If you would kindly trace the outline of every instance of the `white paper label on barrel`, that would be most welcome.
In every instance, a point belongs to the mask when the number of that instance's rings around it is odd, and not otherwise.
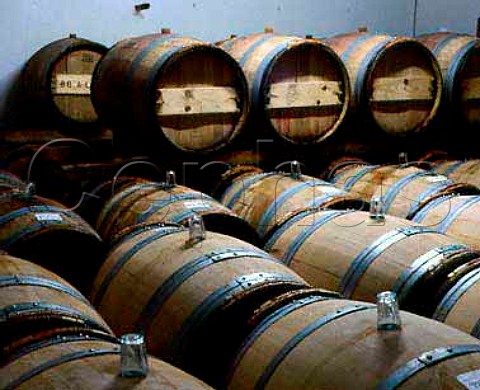
[[[435,175],[437,176],[431,176],[427,177],[427,180],[432,183],[433,183],[441,182],[449,180],[448,177],[440,175]]]
[[[326,195],[340,195],[346,193],[338,188],[326,186],[319,191],[322,193]]]
[[[90,95],[90,88],[92,76],[88,74],[56,74],[52,79],[52,93],[58,95]]]
[[[37,220],[38,221],[56,221],[61,222],[63,219],[61,215],[57,213],[37,213],[36,212],[35,217]]]
[[[187,208],[193,209],[196,208],[208,208],[212,207],[211,205],[207,204],[203,201],[202,200],[198,200],[196,201],[188,201],[184,202],[184,206]]]
[[[468,389],[471,390],[480,390],[480,370],[470,372],[466,373],[457,376],[458,381]]]

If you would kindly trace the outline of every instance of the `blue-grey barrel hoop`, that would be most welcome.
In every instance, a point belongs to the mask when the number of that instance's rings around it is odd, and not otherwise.
[[[154,231],[149,235],[136,243],[120,256],[104,277],[96,293],[92,298],[92,301],[95,307],[99,307],[108,288],[115,277],[126,264],[131,260],[132,256],[155,241],[166,236],[185,231],[182,229],[173,227],[169,229],[163,229],[159,231]]]
[[[6,385],[5,390],[13,390],[25,382],[42,373],[45,371],[58,366],[62,364],[86,358],[89,358],[120,353],[120,348],[105,348],[103,349],[92,349],[64,354],[56,359],[44,362],[31,370],[26,372]]]
[[[363,249],[352,261],[347,271],[343,276],[340,282],[339,288],[345,297],[350,298],[353,294],[361,278],[370,266],[386,249],[408,237],[418,234],[430,233],[433,234],[439,234],[441,233],[427,227],[419,226],[409,226],[407,227],[400,227],[388,232],[377,239],[368,246]]]
[[[351,314],[357,313],[363,311],[376,309],[375,305],[353,305],[351,306],[343,307],[318,319],[307,326],[288,340],[278,353],[273,358],[265,369],[255,385],[255,390],[263,390],[279,366],[293,349],[312,334],[322,327],[332,322],[333,321]]]
[[[260,236],[264,235],[267,228],[269,226],[268,223],[272,223],[272,220],[276,214],[277,210],[281,208],[288,200],[296,194],[310,187],[313,188],[317,185],[325,185],[332,186],[332,184],[318,180],[310,180],[306,181],[300,182],[299,183],[285,190],[277,197],[273,200],[262,215],[258,224],[257,230]]]
[[[457,80],[460,74],[461,69],[464,68],[465,64],[467,60],[467,56],[468,52],[474,48],[478,44],[478,40],[473,39],[472,41],[468,43],[459,50],[454,56],[447,70],[445,78],[445,83],[446,87],[445,90],[447,101],[453,104],[455,100],[455,92],[456,94],[455,85],[457,84]]]
[[[480,281],[480,268],[476,268],[478,269],[473,270],[462,277],[447,293],[443,298],[439,304],[432,318],[443,323],[454,306],[458,301],[472,286]]]
[[[395,371],[388,377],[384,379],[377,385],[376,390],[393,390],[398,388],[403,383],[410,379],[423,370],[434,366],[449,359],[476,353],[480,353],[480,345],[456,345],[436,349],[425,353],[422,355],[410,361]]]
[[[173,344],[174,355],[181,358],[185,355],[184,351],[190,337],[204,324],[206,319],[210,317],[214,312],[227,303],[237,294],[248,290],[262,284],[271,282],[282,283],[288,283],[300,287],[305,285],[289,274],[271,273],[267,273],[263,272],[261,273],[250,274],[235,278],[224,286],[218,289],[205,299],[200,305],[196,307],[194,311],[183,324]]]

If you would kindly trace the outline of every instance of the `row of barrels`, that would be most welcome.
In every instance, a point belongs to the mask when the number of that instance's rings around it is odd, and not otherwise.
[[[474,37],[451,33],[432,34],[415,39],[362,32],[341,35],[324,40],[277,35],[270,31],[243,37],[232,37],[215,45],[176,35],[165,29],[162,33],[124,39],[110,48],[74,36],[56,41],[39,50],[26,64],[23,74],[23,90],[39,113],[49,113],[66,121],[88,124],[98,119],[115,130],[115,135],[131,149],[152,147],[155,151],[173,149],[194,152],[207,152],[223,148],[241,136],[255,138],[265,134],[264,129],[289,143],[298,145],[320,143],[337,131],[351,112],[364,119],[367,127],[377,128],[390,135],[407,135],[424,131],[436,116],[444,96],[443,110],[464,123],[477,127],[480,119],[479,86],[480,41]]]
[[[368,211],[370,199],[375,199],[380,202],[381,212],[407,219],[455,236],[480,250],[480,232],[477,223],[480,217],[480,189],[476,185],[480,176],[480,166],[478,161],[438,163],[436,171],[422,169],[413,164],[393,165],[372,165],[360,160],[350,159],[343,159],[334,163],[326,176],[331,181],[326,181],[299,173],[293,168],[290,173],[274,172],[263,172],[260,168],[249,166],[238,166],[224,173],[220,184],[216,190],[216,195],[221,197],[222,202],[254,227],[262,239],[266,239],[290,214],[304,208],[354,209]],[[438,172],[450,174],[450,178]],[[445,171],[445,166],[450,167],[449,172]],[[464,182],[456,181],[463,178]]]
[[[198,358],[191,362],[202,371],[215,371],[217,388],[242,389],[284,388],[297,389],[301,386],[322,389],[348,389],[360,384],[364,388],[392,389],[397,388],[459,388],[477,381],[476,370],[480,362],[480,342],[450,327],[406,312],[401,312],[402,330],[390,331],[377,330],[376,305],[342,299],[328,292],[307,288],[298,288],[275,293],[274,299],[266,301],[257,294],[255,305],[244,296],[238,296],[243,302],[230,307],[226,316],[199,320],[215,327],[203,329],[195,336],[206,340],[196,339],[180,346],[184,353],[191,353],[193,344],[205,344],[208,348],[197,349]],[[119,376],[119,345],[109,328],[78,291],[53,274],[29,262],[1,254],[2,296],[2,326],[5,330],[0,380],[2,389],[40,388],[48,389],[74,389],[137,388],[144,389],[211,388],[196,379],[162,361],[150,356],[148,376],[139,380]],[[150,340],[169,346],[168,338],[175,327],[160,327]],[[137,298],[126,296],[120,306],[110,308],[110,312],[125,310],[132,303],[137,303]],[[222,365],[214,366],[220,358],[229,357],[227,372]],[[219,351],[218,337],[230,344]],[[188,298],[195,298],[199,293],[190,292]],[[162,321],[182,321],[166,317]],[[227,353],[236,350],[232,359]],[[114,329],[120,325],[112,319]],[[146,275],[154,275],[156,271],[150,270]],[[121,320],[126,328],[129,321]],[[239,321],[245,328],[241,333]]]
[[[206,384],[167,363],[152,357],[148,359],[148,376],[140,381],[136,378],[130,378],[121,375],[121,350],[119,342],[108,325],[83,295],[66,281],[46,269],[28,261],[1,253],[0,258],[0,287],[1,325],[2,333],[0,369],[0,389],[104,389],[108,388],[123,389],[135,388],[142,389],[176,389],[180,388],[199,389],[211,389]]]
[[[479,342],[454,329],[402,311],[402,332],[383,332],[376,329],[375,305],[341,299],[338,295],[322,290],[312,290],[304,279],[260,249],[230,236],[208,231],[202,239],[192,239],[191,231],[179,225],[161,224],[159,218],[125,229],[114,225],[126,217],[132,223],[138,222],[127,213],[113,215],[115,240],[108,239],[112,248],[96,276],[89,296],[98,311],[116,334],[138,330],[145,334],[150,352],[194,374],[219,388],[299,388],[305,377],[309,378],[308,386],[319,388],[351,388],[360,382],[364,388],[393,388],[402,384],[415,387],[427,381],[430,388],[438,387],[437,370],[444,372],[442,380],[457,389],[470,377],[479,363]],[[98,217],[98,226],[117,207],[141,217],[144,206],[138,198],[132,202],[119,202],[119,195],[138,183],[127,180],[123,189],[117,192],[109,188],[113,196]],[[97,375],[92,376],[93,388],[101,386],[103,369],[112,372],[112,364],[96,366]],[[431,363],[405,372],[405,368],[428,355],[433,357]],[[176,186],[170,181],[170,188],[146,186],[151,192],[174,191]],[[12,366],[6,365],[5,379],[16,378]],[[178,206],[161,215],[178,215]],[[185,192],[177,191],[171,197],[180,196]],[[457,282],[449,280],[450,284],[458,289]],[[146,203],[157,206],[163,198],[159,202],[151,201]],[[353,375],[349,367],[359,368]],[[63,378],[61,368],[55,374]],[[340,355],[338,345],[344,346]],[[16,359],[11,364],[22,364]],[[385,343],[390,346],[385,352]]]
[[[476,248],[480,248],[480,233],[478,222],[480,218],[480,194],[478,185],[480,176],[480,167],[479,160],[472,160],[465,162],[460,161],[440,163],[428,170],[411,165],[374,165],[359,161],[343,161],[329,172],[331,181],[341,188],[362,199],[380,198],[385,213],[404,218],[429,226],[441,232],[455,236]]]
[[[344,185],[338,188],[332,183],[301,174],[293,169],[290,173],[264,172],[256,168],[237,167],[223,175],[222,202],[251,224],[258,232],[267,251],[292,268],[314,286],[340,292],[345,297],[373,302],[379,290],[392,290],[398,294],[402,308],[428,317],[445,318],[438,307],[446,289],[441,286],[450,273],[467,263],[478,275],[480,204],[479,189],[471,184],[456,183],[444,177],[410,166],[372,166],[343,161],[340,168],[332,172],[346,175],[351,182],[365,175],[364,180],[357,189]],[[368,202],[381,186],[381,197],[392,200],[379,215],[368,213]],[[462,329],[477,334],[478,330],[479,308],[467,303],[465,308],[475,313]],[[407,213],[412,207],[419,210],[411,222],[405,218]],[[462,309],[451,322],[462,322]],[[472,287],[471,296],[478,298],[476,289]],[[341,169],[355,170],[351,175],[344,173]],[[383,212],[392,212],[384,217]]]

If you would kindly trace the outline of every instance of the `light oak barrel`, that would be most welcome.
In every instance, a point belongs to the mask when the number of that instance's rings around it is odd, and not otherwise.
[[[480,257],[457,269],[449,275],[449,279],[442,288],[444,295],[433,316],[435,320],[440,321],[470,334],[475,337],[480,339],[480,303]]]
[[[123,134],[126,147],[154,153],[170,150],[169,146],[188,152],[207,152],[220,149],[231,143],[242,131],[248,110],[248,89],[246,80],[240,67],[227,53],[218,47],[190,38],[169,34],[150,34],[138,37],[124,39],[113,46],[98,65],[94,74],[92,86],[92,96],[94,104],[102,119],[116,130],[119,136]]]
[[[184,225],[188,225],[189,218],[196,214],[202,217],[207,230],[213,231],[233,236],[255,244],[259,243],[258,236],[252,227],[245,221],[229,209],[213,198],[201,192],[179,185],[168,186],[164,183],[148,182],[142,182],[127,187],[112,198],[105,206],[101,212],[97,221],[97,230],[105,240],[110,241],[116,237],[122,230],[138,224],[170,223]]]
[[[56,201],[20,192],[12,191],[0,194],[0,248],[15,256],[35,262],[58,274],[84,293],[90,289],[90,285],[99,267],[104,255],[103,241],[90,225],[75,213]]]
[[[262,316],[259,310],[257,326],[245,340],[230,371],[228,389],[286,389],[336,389],[340,390],[361,389],[465,389],[459,379],[459,374],[474,373],[478,381],[478,368],[480,364],[480,342],[471,336],[440,323],[401,311],[402,329],[397,331],[377,331],[376,305],[362,302],[314,297],[300,298],[272,311],[266,306],[267,314]]]
[[[397,167],[393,165],[373,165],[366,163],[350,163],[347,161],[343,166],[338,169],[334,169],[330,181],[338,187],[348,191],[366,201],[370,201],[376,190]]]
[[[382,199],[385,213],[408,219],[413,218],[420,208],[439,195],[462,194],[468,195],[479,193],[479,189],[471,184],[454,182],[445,176],[410,165],[363,165],[351,164],[335,172],[332,182],[336,185],[367,201],[371,200],[374,196]]]
[[[55,274],[39,266],[24,260],[4,254],[0,254],[0,324],[2,336],[1,344],[2,348],[1,360],[6,359],[16,350],[35,340],[41,339],[44,335],[49,334],[63,333],[67,330],[77,330],[84,331],[89,329],[103,333],[112,335],[110,328],[83,295],[70,284]]]
[[[465,243],[470,245],[477,250],[480,250],[480,195],[474,196],[440,196],[428,203],[416,213],[412,220],[417,223],[428,226],[443,233],[450,235]]]
[[[418,36],[417,39],[428,47],[436,57],[442,70],[445,100],[444,109],[459,120],[472,126],[480,126],[480,39],[470,35],[462,34],[451,32],[440,32]]]
[[[352,195],[335,187],[331,183],[305,175],[299,175],[277,172],[263,172],[237,178],[224,193],[222,197],[222,202],[256,229],[261,238],[265,237],[279,221],[283,220],[285,216],[300,209],[312,207],[335,209],[346,209],[367,210],[369,204]]]
[[[382,198],[385,213],[408,219],[412,219],[419,210],[435,198],[441,195],[480,195],[480,189],[470,184],[456,182],[444,176],[412,166],[400,166],[389,174],[376,189],[373,196]]]
[[[403,37],[396,37],[359,32],[354,32],[331,37],[325,41],[341,58],[344,62],[348,71],[352,88],[352,105],[357,114],[389,135],[398,136],[405,136],[425,131],[432,120],[437,114],[440,105],[442,92],[442,78],[440,68],[435,58],[427,48],[415,39]]]
[[[145,334],[149,352],[169,361],[217,387],[224,382],[226,367],[234,351],[244,338],[249,316],[257,307],[280,293],[308,286],[302,278],[266,253],[247,243],[231,237],[207,231],[205,240],[195,244],[188,244],[189,232],[180,227],[162,227],[154,228],[150,226],[132,231],[111,252],[97,276],[91,295],[95,306],[117,334],[138,331]],[[210,351],[206,360],[205,351]]]
[[[218,44],[239,62],[248,80],[251,98],[251,124],[261,131],[265,127],[269,128],[282,139],[297,145],[320,143],[335,133],[344,122],[350,101],[350,89],[347,72],[342,62],[331,49],[318,40],[278,35],[271,33],[263,33],[239,37],[233,37]]]
[[[360,158],[349,156],[344,156],[335,159],[328,165],[324,171],[320,173],[319,177],[328,181],[330,181],[337,175],[341,172],[353,166],[360,165],[372,165]]]
[[[480,159],[473,159],[465,161],[447,161],[441,162],[437,164],[432,169],[439,174],[442,174],[446,176],[455,181],[467,183],[480,187]]]
[[[32,112],[36,112],[39,119],[43,118],[56,123],[90,126],[98,122],[98,117],[91,100],[91,89],[92,75],[97,64],[103,55],[107,52],[107,48],[99,43],[74,36],[68,38],[60,39],[41,48],[27,62],[22,72],[22,90],[27,100]]]
[[[402,309],[430,317],[438,303],[437,291],[452,270],[478,256],[478,252],[452,238],[427,227],[415,224],[409,221],[388,215],[383,221],[371,219],[368,213],[357,211],[329,210],[319,211],[314,209],[303,211],[286,219],[268,238],[265,249],[291,268],[315,287],[340,292],[347,298],[375,302],[377,293],[389,290],[396,292]]]
[[[74,390],[106,390],[110,389],[127,390],[133,389],[144,390],[162,389],[177,390],[181,389],[206,390],[211,388],[199,380],[184,372],[162,361],[152,357],[148,357],[149,371],[145,378],[129,378],[120,376],[120,346],[117,342],[87,335],[77,335],[46,340],[19,352],[16,359],[0,369],[0,388],[7,390],[13,389]]]
[[[232,185],[232,183],[238,180],[241,180],[255,174],[259,174],[264,172],[264,170],[255,165],[247,164],[241,164],[231,167],[224,172],[223,172],[219,180],[216,184],[214,188],[211,192],[214,197],[218,199],[221,199],[226,190]]]

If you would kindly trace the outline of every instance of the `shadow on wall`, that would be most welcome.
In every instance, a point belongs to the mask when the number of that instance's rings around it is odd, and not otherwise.
[[[2,88],[6,93],[3,104],[4,106],[0,118],[0,130],[3,128],[19,128],[27,126],[29,121],[31,124],[35,118],[29,118],[29,113],[27,109],[25,95],[22,90],[21,85],[22,84],[21,77],[22,70],[20,68],[19,70],[5,80],[4,79]]]

